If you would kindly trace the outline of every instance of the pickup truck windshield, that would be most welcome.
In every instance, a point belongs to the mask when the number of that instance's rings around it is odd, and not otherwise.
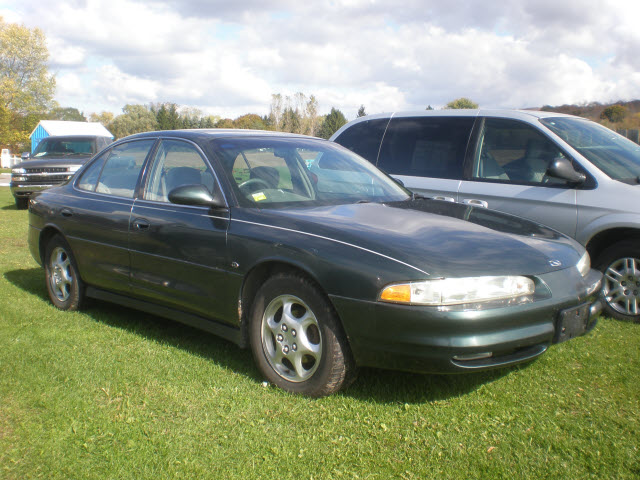
[[[91,156],[96,153],[96,146],[94,138],[70,137],[63,138],[45,138],[39,143],[33,155],[34,158],[41,158],[49,156]]]
[[[627,183],[636,184],[640,183],[640,146],[615,132],[603,126],[588,120],[560,117],[541,118],[541,123],[559,136],[587,159],[611,178]]]

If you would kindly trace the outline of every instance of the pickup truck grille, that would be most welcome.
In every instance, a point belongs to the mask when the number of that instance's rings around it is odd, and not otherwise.
[[[49,173],[57,173],[66,172],[68,171],[68,167],[47,167],[45,168],[27,168],[25,169],[28,174]]]

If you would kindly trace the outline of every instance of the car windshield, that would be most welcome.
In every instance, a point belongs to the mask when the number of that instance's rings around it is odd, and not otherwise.
[[[241,206],[263,208],[336,204],[401,201],[410,198],[410,193],[364,159],[336,144],[309,138],[276,138],[265,136],[256,138],[226,138],[215,141],[214,148],[224,167]]]
[[[597,167],[610,177],[616,180],[634,184],[640,183],[640,146],[609,129],[596,123],[586,120],[560,117],[541,118],[542,123],[565,141]]]
[[[79,155],[88,156],[93,155],[96,151],[95,141],[91,138],[71,137],[63,138],[46,138],[41,140],[34,152],[33,157],[38,158],[49,156],[70,156]]]

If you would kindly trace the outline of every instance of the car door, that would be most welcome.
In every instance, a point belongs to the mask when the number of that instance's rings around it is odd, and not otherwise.
[[[65,219],[64,232],[75,254],[81,274],[85,282],[93,286],[114,291],[125,292],[129,291],[129,269],[128,232],[133,198],[142,168],[156,139],[146,139],[122,143],[106,151],[91,163],[74,184],[77,194],[65,197],[65,204],[61,211],[61,216]]]
[[[171,190],[182,185],[202,184],[212,193],[220,187],[210,166],[201,150],[193,143],[175,139],[162,139],[149,166],[140,198],[135,201],[131,215],[129,240],[132,290],[135,296],[202,316],[222,319],[234,317],[235,302],[228,299],[238,295],[230,290],[231,283],[227,281],[229,264],[226,246],[226,235],[229,223],[229,210],[197,206],[177,205],[169,202],[168,195]]]
[[[570,158],[549,138],[531,125],[517,120],[501,118],[484,118],[478,123],[474,154],[466,169],[466,179],[460,183],[458,202],[482,206],[531,219],[551,227],[571,236],[575,236],[577,222],[576,187],[565,180],[551,177],[545,174],[550,163],[558,157]]]
[[[450,201],[457,201],[459,187],[463,174],[463,168],[467,147],[475,118],[470,116],[425,116],[423,117],[393,117],[390,121],[383,138],[377,165],[381,169],[402,181],[408,189],[428,196]]]

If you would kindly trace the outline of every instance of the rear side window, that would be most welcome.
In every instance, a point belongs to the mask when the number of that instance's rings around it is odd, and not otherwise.
[[[86,169],[76,184],[80,189],[129,198],[133,198],[139,175],[147,155],[156,140],[133,141],[121,144],[104,153]]]
[[[343,131],[334,141],[375,164],[377,159],[381,141],[389,120],[388,118],[363,121],[357,123]]]
[[[415,117],[413,118],[392,118],[385,134],[377,166],[389,174],[452,179],[461,179],[463,174],[463,165],[468,141],[474,122],[474,117]]]

